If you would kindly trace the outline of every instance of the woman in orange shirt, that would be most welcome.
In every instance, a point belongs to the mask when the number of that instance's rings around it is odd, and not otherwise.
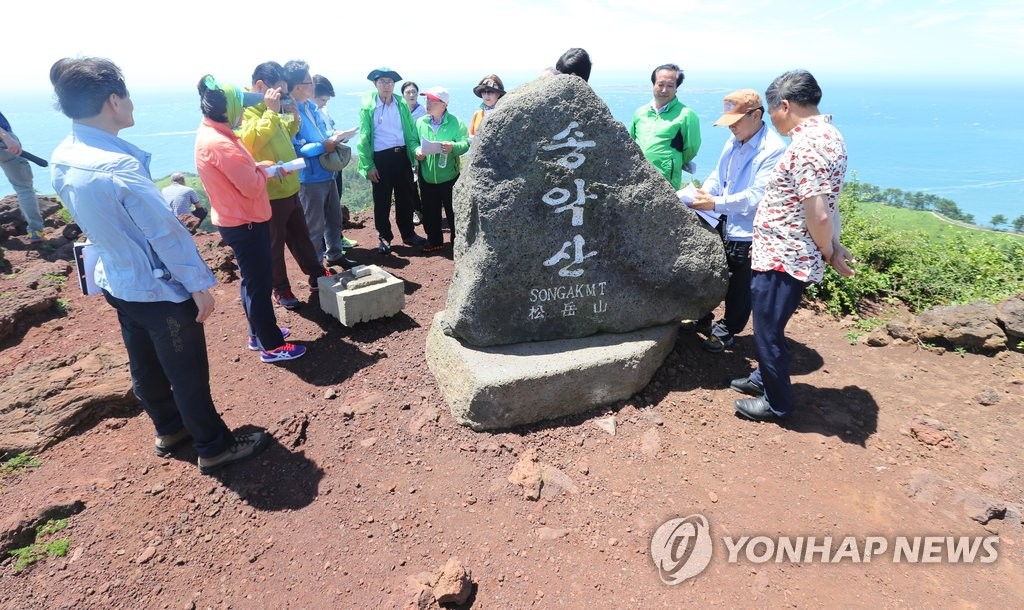
[[[470,141],[474,138],[486,115],[493,110],[500,98],[506,93],[504,89],[502,80],[496,74],[491,74],[482,78],[478,85],[473,90],[474,94],[482,99],[482,103],[471,119],[468,130]]]
[[[304,347],[285,342],[289,329],[278,328],[271,299],[271,255],[269,225],[271,210],[266,188],[268,176],[264,167],[274,165],[271,161],[257,163],[231,129],[239,124],[242,113],[242,92],[231,85],[220,85],[208,74],[198,84],[203,118],[197,132],[195,158],[198,174],[211,201],[211,220],[234,253],[241,277],[241,299],[249,324],[249,349],[260,352],[262,362],[277,362],[301,357],[306,351]]]

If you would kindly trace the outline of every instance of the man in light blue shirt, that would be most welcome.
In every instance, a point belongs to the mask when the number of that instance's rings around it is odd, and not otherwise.
[[[395,82],[401,80],[401,75],[383,66],[370,72],[367,77],[375,86],[375,91],[365,98],[359,112],[360,140],[357,146],[359,157],[359,172],[371,181],[374,201],[374,220],[379,238],[378,251],[383,254],[391,253],[391,243],[394,237],[390,219],[391,201],[394,195],[395,207],[395,218],[402,240],[406,245],[420,247],[426,245],[426,240],[415,233],[413,219],[415,201],[412,169],[416,163],[415,152],[419,139],[407,104],[402,96],[393,96]]]
[[[763,122],[764,110],[759,93],[751,89],[743,89],[728,94],[723,101],[724,113],[713,125],[729,127],[734,135],[726,142],[717,165],[704,182],[699,195],[689,206],[695,209],[715,212],[725,216],[725,247],[730,276],[725,302],[725,317],[712,326],[708,338],[702,345],[705,350],[716,353],[733,346],[735,334],[741,332],[749,320],[751,312],[751,296],[750,287],[751,271],[750,250],[753,233],[753,219],[772,171],[785,150],[786,145],[780,136]],[[710,312],[703,320],[708,324],[714,317]]]
[[[207,290],[217,282],[188,233],[169,209],[149,173],[150,154],[118,137],[120,130],[134,125],[133,105],[119,68],[108,60],[96,58],[64,58],[55,63],[49,71],[61,111],[73,121],[71,134],[56,148],[51,159],[52,185],[99,255],[94,279],[117,314],[129,358],[134,392],[156,427],[155,452],[162,457],[190,438],[198,454],[200,471],[206,473],[256,454],[269,443],[267,433],[232,434],[215,409],[210,392],[209,369],[203,323],[215,309],[214,297]]]

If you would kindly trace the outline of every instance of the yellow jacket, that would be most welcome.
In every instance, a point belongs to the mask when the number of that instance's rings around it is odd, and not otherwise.
[[[298,132],[299,124],[290,113],[280,114],[268,109],[264,102],[244,109],[240,128],[237,132],[242,143],[256,161],[270,160],[277,162],[288,162],[298,157],[292,142],[293,136]],[[292,172],[287,176],[267,179],[267,193],[271,200],[289,197],[297,193],[300,187],[298,172]]]

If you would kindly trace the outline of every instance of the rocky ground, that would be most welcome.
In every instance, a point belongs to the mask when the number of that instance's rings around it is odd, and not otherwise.
[[[67,528],[39,540],[69,539],[68,552],[15,571],[14,557],[0,562],[0,608],[373,608],[454,606],[462,608],[756,606],[1024,606],[1021,458],[1024,454],[1024,354],[1009,350],[987,355],[928,349],[913,340],[874,347],[850,340],[852,327],[807,307],[790,324],[799,413],[785,426],[747,422],[732,414],[736,394],[722,382],[750,370],[753,345],[748,329],[724,355],[705,354],[694,336],[682,332],[673,352],[644,392],[608,409],[501,433],[476,433],[454,424],[424,360],[424,342],[433,314],[443,307],[453,264],[450,251],[428,257],[401,246],[388,258],[360,246],[351,257],[387,268],[406,282],[406,308],[396,317],[345,328],[312,305],[278,317],[310,351],[304,359],[282,365],[265,365],[245,347],[245,325],[234,281],[214,288],[219,309],[206,324],[214,398],[230,426],[266,426],[276,439],[261,457],[211,476],[199,475],[191,448],[163,460],[152,455],[152,425],[133,405],[116,318],[102,299],[82,297],[62,255],[68,250],[60,229],[50,227],[43,247],[29,247],[22,234],[6,238],[0,347],[0,438],[5,448],[34,446],[41,465],[17,470],[0,478],[0,545],[6,552],[32,543],[37,524],[67,516]],[[703,573],[678,585],[664,585],[651,556],[651,536],[665,520],[697,514],[707,517],[715,552]],[[870,561],[759,562],[768,542],[787,535],[840,539],[884,537],[891,548]],[[998,537],[996,562],[951,565],[944,546],[915,562],[893,562],[892,547],[897,536]],[[724,538],[768,537],[731,560]],[[201,249],[216,266],[226,266],[211,236],[196,236]],[[370,222],[346,234],[368,245],[375,243]]]

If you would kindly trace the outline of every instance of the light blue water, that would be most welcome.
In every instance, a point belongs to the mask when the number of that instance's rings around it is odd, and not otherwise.
[[[1021,99],[1004,84],[956,89],[916,83],[855,85],[823,83],[825,94],[820,110],[834,115],[834,121],[846,137],[851,169],[861,181],[911,191],[925,191],[954,200],[964,212],[973,214],[977,222],[986,223],[996,213],[1012,219],[1024,213],[1024,122],[1013,120],[1013,109],[1006,106],[1006,100]],[[197,94],[192,90],[168,92],[133,91],[136,125],[120,135],[154,154],[152,168],[155,178],[176,171],[195,172],[193,156],[194,135],[199,119]],[[28,150],[46,159],[68,132],[70,121],[53,109],[49,95],[8,94],[1,109]],[[722,96],[736,85],[690,89],[684,84],[680,98],[700,115],[703,144],[697,159],[697,178],[702,180],[716,161],[730,132],[710,125],[720,114]],[[636,108],[650,100],[650,85],[594,81],[593,86],[619,121],[628,122]],[[335,84],[337,94],[328,107],[339,128],[355,127],[361,96],[369,90],[369,83]],[[480,101],[471,92],[474,82],[446,82],[452,95],[449,110],[467,122]],[[35,167],[36,189],[43,194],[52,192],[47,171]],[[0,196],[13,192],[7,180],[0,177]]]

